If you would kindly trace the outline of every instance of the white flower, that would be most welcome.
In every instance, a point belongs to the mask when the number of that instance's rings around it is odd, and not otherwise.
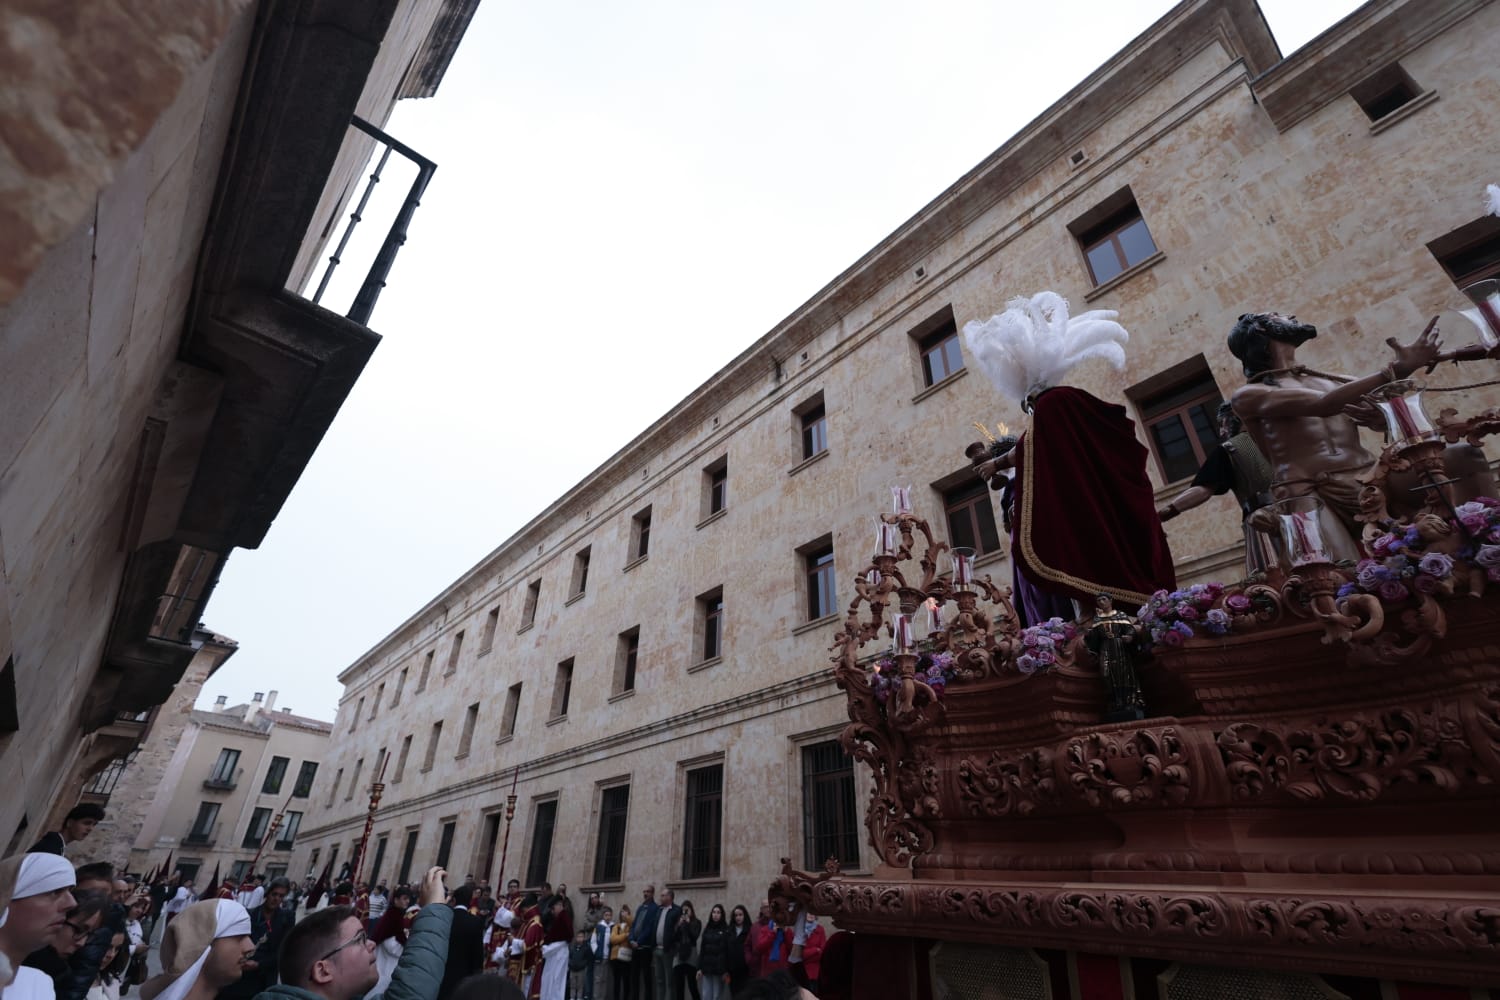
[[[1500,216],[1500,185],[1490,184],[1486,189],[1487,212],[1491,215]]]

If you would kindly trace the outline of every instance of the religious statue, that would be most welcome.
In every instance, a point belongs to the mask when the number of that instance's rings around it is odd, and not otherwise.
[[[1030,298],[1011,299],[1005,312],[963,328],[976,365],[1002,393],[1021,405],[1031,423],[1013,448],[984,458],[980,442],[966,450],[978,473],[990,486],[1010,486],[1011,540],[1016,608],[1024,626],[1056,618],[1075,619],[1076,608],[1102,591],[1123,604],[1140,607],[1156,589],[1175,587],[1171,554],[1155,510],[1153,489],[1146,471],[1148,454],[1123,406],[1103,401],[1080,389],[1058,384],[1076,364],[1097,356],[1122,369],[1127,334],[1112,311],[1095,311],[1069,318],[1067,302],[1055,293],[1043,292]],[[1013,469],[1011,480],[999,475]]]
[[[1357,559],[1361,486],[1358,479],[1374,467],[1375,459],[1361,444],[1356,416],[1366,394],[1444,360],[1467,360],[1483,356],[1482,348],[1464,348],[1443,355],[1434,319],[1413,343],[1404,345],[1389,337],[1394,359],[1381,371],[1358,379],[1313,370],[1296,363],[1295,349],[1316,337],[1316,327],[1277,313],[1243,314],[1227,336],[1230,352],[1241,361],[1248,383],[1235,392],[1230,403],[1273,469],[1272,493],[1279,499],[1316,494],[1333,516],[1323,520],[1323,540],[1337,559]],[[1481,452],[1477,461],[1467,445],[1448,455],[1450,474],[1488,476]],[[1471,483],[1459,496],[1489,492],[1484,484]]]
[[[1275,549],[1276,523],[1274,515],[1270,515],[1270,524],[1257,523],[1257,514],[1273,502],[1271,466],[1228,403],[1222,403],[1217,412],[1220,443],[1207,457],[1189,486],[1158,511],[1161,521],[1165,522],[1204,503],[1211,497],[1232,491],[1239,505],[1246,552],[1245,571],[1247,579],[1262,574],[1279,562]]]
[[[1084,643],[1094,657],[1099,670],[1108,687],[1109,699],[1104,721],[1113,722],[1143,719],[1146,714],[1135,666],[1135,656],[1142,643],[1142,628],[1137,620],[1115,608],[1109,594],[1101,593],[1096,596],[1094,616],[1087,625],[1084,634]]]

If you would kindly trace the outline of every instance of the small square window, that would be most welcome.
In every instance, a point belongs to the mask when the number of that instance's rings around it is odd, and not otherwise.
[[[1350,94],[1372,123],[1379,121],[1422,95],[1421,89],[1399,63],[1393,63],[1351,89]]]
[[[1129,390],[1125,393],[1136,405],[1164,481],[1170,483],[1194,476],[1217,443],[1217,410],[1222,402],[1220,391],[1202,355],[1197,356]]]
[[[1102,285],[1158,253],[1157,248],[1131,190],[1125,187],[1069,226],[1083,251],[1094,285]]]

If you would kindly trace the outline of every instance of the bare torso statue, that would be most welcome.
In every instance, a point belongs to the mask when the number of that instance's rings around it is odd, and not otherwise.
[[[1372,467],[1376,458],[1361,444],[1358,425],[1343,411],[1382,384],[1407,377],[1437,359],[1441,346],[1433,323],[1409,346],[1388,339],[1395,359],[1380,372],[1357,379],[1311,371],[1295,364],[1295,348],[1316,336],[1316,329],[1293,318],[1272,313],[1243,315],[1229,335],[1229,350],[1242,361],[1249,383],[1234,393],[1231,406],[1274,469],[1273,493],[1279,498],[1316,494],[1351,532],[1351,539],[1358,536],[1359,485],[1355,479]]]

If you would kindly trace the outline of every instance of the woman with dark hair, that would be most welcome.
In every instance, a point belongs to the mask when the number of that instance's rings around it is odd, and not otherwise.
[[[699,962],[697,978],[701,1000],[726,1000],[729,987],[728,956],[730,945],[729,929],[722,904],[713,904],[699,940]]]
[[[108,946],[101,957],[98,973],[87,995],[87,1000],[119,1000],[124,971],[129,959],[127,944],[128,936],[124,930],[116,930],[112,936]]]
[[[731,912],[726,944],[726,966],[729,976],[729,989],[731,994],[737,994],[750,979],[749,960],[749,945],[752,922],[747,909],[743,904],[736,904]]]
[[[694,1000],[700,1000],[697,979],[699,958],[698,940],[702,926],[691,901],[684,901],[676,927],[675,945],[676,953],[673,957],[673,994],[677,1000],[683,1000],[689,992]]]

